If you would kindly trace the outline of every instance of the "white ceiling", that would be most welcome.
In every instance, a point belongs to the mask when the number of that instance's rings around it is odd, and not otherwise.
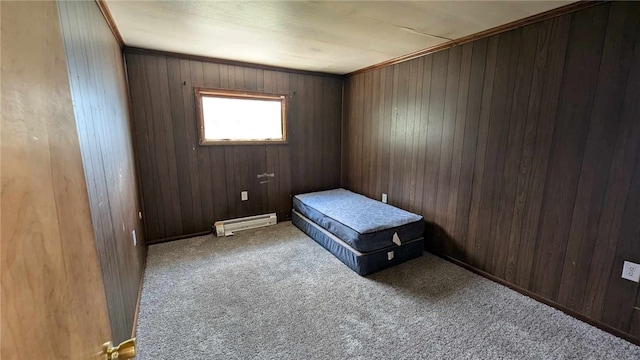
[[[136,1],[108,0],[107,4],[126,45],[136,47],[306,70],[343,74],[437,45],[565,5],[574,1],[293,1]]]

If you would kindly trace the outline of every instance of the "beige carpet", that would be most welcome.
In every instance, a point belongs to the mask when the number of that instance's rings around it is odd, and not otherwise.
[[[513,291],[427,253],[423,257],[366,277],[360,277],[290,223],[286,222],[271,227],[245,231],[228,238],[207,236],[150,246],[143,288],[137,333],[139,353],[138,359],[566,359],[640,359],[640,348]]]

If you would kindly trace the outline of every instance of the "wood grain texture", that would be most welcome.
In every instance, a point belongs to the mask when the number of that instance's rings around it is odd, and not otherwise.
[[[581,308],[597,234],[598,221],[602,213],[602,206],[618,131],[622,119],[623,103],[634,47],[634,43],[639,25],[640,7],[634,7],[627,4],[622,4],[611,9],[606,32],[595,94],[593,102],[585,150],[583,158],[567,246],[567,252],[562,273],[558,302],[571,307]]]
[[[126,53],[126,57],[133,108],[133,119],[143,196],[146,232],[149,243],[167,238],[210,230],[215,221],[276,211],[280,219],[288,219],[291,208],[291,196],[297,193],[334,188],[340,184],[340,121],[342,101],[342,82],[340,78],[274,70],[270,68],[239,66],[200,59],[175,57],[162,53],[147,54],[135,51]],[[287,108],[288,144],[200,146],[198,142],[194,87],[204,87],[233,90],[283,94],[288,95]],[[249,191],[249,201],[240,201],[240,191]],[[275,173],[274,178],[257,178],[261,173]]]
[[[93,226],[102,272],[112,332],[111,340],[117,343],[128,339],[132,331],[146,252],[142,223],[137,216],[140,210],[138,186],[133,148],[128,96],[123,58],[119,45],[94,2],[59,2],[60,21],[66,54],[71,91],[86,182]],[[166,124],[160,120],[154,127],[154,134],[161,134]],[[159,103],[155,111],[165,115],[169,108]],[[168,199],[172,199],[169,186],[164,186],[162,195]],[[135,229],[138,244],[134,248],[132,235]],[[165,173],[170,172],[165,160],[158,158],[158,162],[163,161]],[[173,214],[172,222],[181,219]],[[163,91],[156,86],[155,91]]]
[[[390,203],[423,214],[434,234],[426,246],[434,251],[456,259],[601,325],[617,329],[639,340],[640,322],[636,307],[640,303],[637,284],[620,279],[623,260],[639,261],[638,235],[639,195],[638,145],[640,141],[638,97],[640,90],[638,55],[640,47],[640,3],[627,2],[601,4],[402,63],[355,74],[345,79],[345,115],[343,127],[348,133],[343,140],[366,139],[366,152],[351,144],[343,144],[343,186],[376,197],[387,191]],[[380,170],[360,172],[364,164],[380,164]],[[385,112],[388,103],[393,112]],[[366,111],[357,111],[364,104]]]
[[[605,302],[609,301],[607,296],[610,279],[615,273],[613,269],[621,227],[623,214],[628,200],[628,193],[631,187],[638,185],[632,183],[632,174],[630,170],[635,164],[640,144],[637,140],[640,135],[640,124],[637,120],[640,109],[640,90],[637,85],[640,79],[640,32],[636,32],[636,37],[634,53],[626,85],[626,90],[622,106],[622,122],[619,127],[612,160],[608,175],[607,184],[602,207],[602,214],[599,221],[587,284],[586,292],[596,295],[585,299],[583,303],[583,311],[596,319],[601,316]]]
[[[229,66],[234,66],[272,72],[281,72],[293,74],[310,75],[334,78],[335,79],[342,79],[341,75],[334,74],[323,72],[312,71],[296,69],[253,63],[234,60],[187,54],[143,48],[128,46],[125,45],[123,51],[127,53],[133,53],[143,55],[151,55],[170,58],[179,58],[193,60],[205,63],[212,63]]]
[[[369,71],[375,70],[428,55],[451,48],[490,37],[522,27],[558,17],[567,14],[605,3],[605,1],[578,1],[553,9],[518,20],[476,33],[456,39],[428,48],[420,50],[372,65],[357,70],[345,75],[352,76]]]
[[[1,162],[1,288],[0,331],[2,335],[0,358],[8,360],[19,359],[100,359],[101,345],[110,338],[109,320],[89,205],[88,184],[85,180],[70,88],[58,10],[55,2],[2,2],[0,6],[2,31],[1,74],[2,79]]]
[[[609,5],[592,8],[573,14],[571,24],[560,93],[560,101],[558,106],[544,193],[537,244],[534,261],[537,265],[530,280],[530,286],[533,291],[552,300],[557,300],[560,278],[567,247],[567,240],[571,224],[571,213],[576,201],[576,193],[585,146],[595,91],[597,85],[597,77],[608,14]]]

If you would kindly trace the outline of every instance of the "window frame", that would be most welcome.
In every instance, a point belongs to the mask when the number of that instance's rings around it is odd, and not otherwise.
[[[287,94],[282,94],[268,93],[252,91],[245,91],[222,89],[199,87],[194,87],[199,137],[199,143],[201,146],[232,145],[254,145],[277,144],[288,144],[287,129]],[[204,119],[202,97],[215,97],[237,99],[253,99],[276,100],[280,101],[281,105],[281,117],[282,139],[266,140],[268,139],[254,140],[214,140],[205,138]]]

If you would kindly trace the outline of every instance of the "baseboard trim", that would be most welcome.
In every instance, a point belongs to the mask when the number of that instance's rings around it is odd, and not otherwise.
[[[205,235],[212,234],[212,230],[208,230],[210,231],[206,231],[189,234],[186,234],[172,237],[164,238],[156,240],[148,241],[148,245],[150,245],[168,242],[184,239],[192,237],[203,236]]]
[[[438,252],[434,251],[430,249],[429,252],[454,264],[462,267],[472,272],[499,284],[507,287],[524,295],[561,311],[566,314],[616,336],[636,345],[640,346],[640,339],[611,326],[593,319],[565,306],[543,297],[530,291],[508,282],[489,273],[479,269],[459,260]]]
[[[132,326],[131,339],[136,337],[137,330],[138,314],[139,314],[141,298],[143,286],[144,276],[146,269],[147,261],[147,257],[148,251],[145,251],[144,257],[141,274],[139,282],[139,287],[135,309],[133,322]]]

